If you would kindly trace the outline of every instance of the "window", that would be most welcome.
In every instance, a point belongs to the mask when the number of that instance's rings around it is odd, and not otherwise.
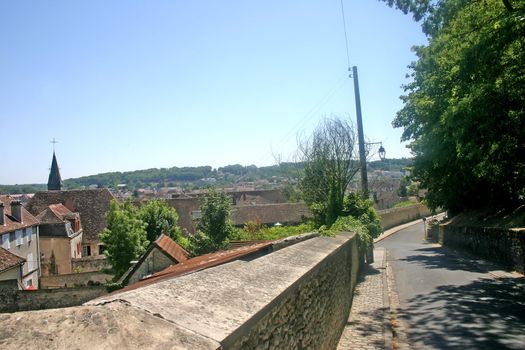
[[[2,247],[7,250],[10,249],[10,235],[9,233],[2,235]]]
[[[28,271],[28,272],[32,271],[34,267],[33,255],[34,254],[30,253],[27,255]]]
[[[18,246],[22,245],[23,241],[22,231],[20,230],[16,230],[15,234],[16,236],[16,246]]]
[[[105,246],[103,245],[99,245],[98,247],[99,251],[98,253],[99,255],[103,255],[105,250],[106,250]]]
[[[91,247],[88,245],[84,246],[83,247],[83,254],[81,255],[86,256],[91,256]]]
[[[28,288],[32,286],[33,285],[33,281],[32,279],[29,279],[25,280],[25,287]]]
[[[32,241],[32,227],[28,227],[30,228],[27,228],[26,232],[27,242],[30,243],[28,242]]]

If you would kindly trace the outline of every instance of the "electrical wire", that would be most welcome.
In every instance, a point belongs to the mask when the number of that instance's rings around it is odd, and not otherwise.
[[[345,15],[343,0],[340,0],[341,7],[341,11],[343,23],[344,34],[345,38],[346,51],[347,57],[348,67],[350,70],[351,64],[350,65],[349,49],[348,40]]]

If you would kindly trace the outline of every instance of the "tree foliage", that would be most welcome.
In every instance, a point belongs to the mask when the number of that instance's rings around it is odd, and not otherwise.
[[[183,236],[180,228],[178,225],[178,215],[175,209],[168,206],[164,201],[158,200],[152,200],[140,206],[136,206],[129,200],[121,204],[113,199],[107,218],[107,228],[100,236],[101,241],[103,242],[106,248],[106,254],[110,262],[117,277],[123,274],[129,267],[130,262],[136,259],[144,253],[149,244],[157,239],[161,234],[165,234],[169,236],[184,248],[188,246],[187,238]]]
[[[210,189],[203,199],[200,207],[201,211],[201,218],[198,224],[198,230],[196,234],[190,238],[190,244],[189,249],[192,255],[199,255],[227,248],[230,236],[234,233],[235,229],[231,221],[231,203],[232,199],[224,192],[218,191],[214,189]]]
[[[129,201],[121,205],[117,201],[113,200],[107,216],[107,228],[99,235],[106,248],[105,252],[111,265],[116,278],[120,277],[129,267],[130,262],[140,256],[145,250],[149,243],[146,234],[146,228],[147,224],[138,218],[137,210]]]
[[[344,199],[342,216],[350,216],[355,218],[361,222],[366,228],[371,237],[374,238],[378,237],[382,232],[381,220],[376,210],[374,209],[372,200],[365,198],[360,193],[350,192]]]
[[[402,0],[394,1],[383,0],[406,11],[412,11],[416,18],[423,18],[423,28],[429,39],[429,45],[414,48],[419,60],[412,64],[411,80],[405,87],[406,95],[402,97],[404,106],[398,113],[392,125],[404,129],[402,140],[411,140],[410,148],[415,156],[413,178],[429,190],[427,200],[432,208],[442,206],[456,213],[464,209],[476,209],[485,204],[503,206],[515,206],[523,203],[525,194],[525,137],[525,3],[520,1],[482,0],[444,0],[435,2]]]
[[[146,229],[147,237],[148,241],[152,242],[156,240],[161,234],[165,234],[180,244],[184,246],[186,241],[178,224],[179,217],[176,210],[168,206],[165,201],[159,200],[150,200],[141,206],[138,213],[139,213],[138,217],[147,224]]]
[[[359,170],[359,165],[356,159],[358,155],[356,144],[357,138],[352,124],[338,118],[324,119],[318,126],[310,139],[300,141],[299,147],[304,163],[304,175],[301,180],[300,185],[305,201],[310,205],[318,223],[322,225],[331,225],[343,211],[343,200],[347,189],[354,176]]]

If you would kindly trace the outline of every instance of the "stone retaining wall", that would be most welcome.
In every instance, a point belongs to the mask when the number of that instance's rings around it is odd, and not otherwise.
[[[20,290],[9,288],[3,288],[0,285],[0,313],[22,311],[60,308],[80,305],[88,301],[107,294],[105,286],[98,286],[78,288],[47,289],[30,291],[24,290]]]
[[[422,204],[418,204],[411,206],[378,211],[379,216],[380,216],[383,229],[385,230],[402,224],[428,216],[432,214],[429,208]]]
[[[113,276],[109,274],[107,274],[100,272],[82,272],[80,273],[68,274],[45,276],[41,277],[40,282],[40,288],[44,289],[51,288],[64,288],[79,287],[93,285],[104,284],[112,280]]]
[[[348,319],[359,267],[357,239],[355,234],[344,233],[334,237],[311,237],[294,244],[284,242],[276,251],[253,259],[239,260],[186,275],[165,279],[139,288],[116,292],[89,302],[80,307],[9,314],[0,317],[0,329],[5,329],[11,336],[1,345],[7,349],[33,349],[60,344],[60,348],[74,348],[82,339],[86,341],[96,334],[104,335],[96,338],[96,347],[105,349],[126,348],[157,349],[161,348],[200,349],[334,349]],[[36,331],[47,334],[41,342],[35,342],[26,335]],[[87,322],[80,327],[77,322],[64,322],[64,320],[77,320],[80,314],[97,322]]]
[[[439,242],[444,245],[453,248],[467,251],[475,255],[497,263],[502,264],[507,267],[512,268],[523,273],[525,272],[525,228],[515,229],[489,228],[485,227],[462,226],[451,224],[443,224],[439,226]]]
[[[222,342],[223,347],[229,349],[332,349],[336,347],[350,311],[353,290],[356,284],[358,265],[358,258],[357,245],[354,240],[337,250],[305,275],[270,304]]]

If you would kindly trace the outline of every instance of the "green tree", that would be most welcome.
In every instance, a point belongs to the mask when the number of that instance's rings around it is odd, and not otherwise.
[[[345,193],[351,181],[360,168],[356,159],[358,154],[356,145],[357,139],[353,126],[347,121],[337,118],[324,119],[315,130],[311,138],[300,141],[299,148],[304,164],[304,175],[301,180],[300,185],[305,200],[310,206],[316,218],[317,224],[330,226],[342,212]]]
[[[408,193],[407,191],[407,187],[410,185],[410,181],[408,177],[409,176],[405,176],[401,179],[399,187],[397,191],[398,196],[403,197],[407,197]]]
[[[374,209],[372,200],[365,198],[360,193],[350,192],[344,199],[342,216],[350,216],[360,221],[366,228],[369,235],[373,238],[378,237],[382,232],[381,220],[376,210]]]
[[[235,229],[231,222],[231,199],[226,193],[218,191],[214,189],[210,189],[203,199],[200,207],[201,211],[201,218],[198,224],[198,232],[190,238],[190,244],[189,248],[193,256],[228,248],[229,238],[234,233]]]
[[[394,4],[405,11],[411,11],[415,17],[424,19],[422,25],[430,44],[414,48],[419,60],[411,65],[411,80],[405,87],[406,95],[402,97],[404,106],[398,113],[392,125],[404,129],[402,140],[411,140],[410,148],[415,156],[413,178],[429,191],[426,198],[432,208],[442,206],[454,213],[467,209],[478,209],[483,205],[514,207],[523,203],[525,195],[525,159],[522,154],[525,147],[525,50],[525,2],[519,1],[485,0],[481,1],[466,0],[418,1],[387,1],[390,5]]]
[[[100,238],[106,248],[105,252],[111,265],[116,278],[120,277],[129,267],[131,261],[139,257],[145,250],[149,243],[146,236],[146,224],[138,218],[137,209],[128,201],[121,205],[117,201],[113,200],[107,216],[107,228],[100,234]]]
[[[165,234],[183,246],[186,245],[186,241],[178,224],[179,217],[175,209],[168,206],[166,202],[161,200],[150,200],[141,206],[138,212],[138,218],[147,224],[146,230],[147,236],[147,240],[151,242],[155,241],[161,234]]]

